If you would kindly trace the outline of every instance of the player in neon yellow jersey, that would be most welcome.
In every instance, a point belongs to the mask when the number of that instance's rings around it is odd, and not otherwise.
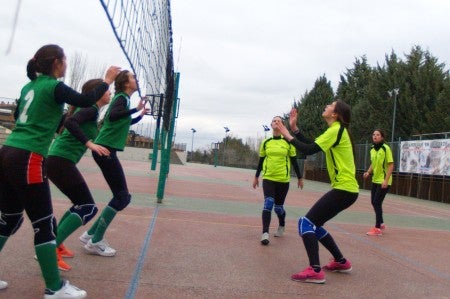
[[[284,234],[286,213],[284,208],[284,204],[289,188],[291,176],[291,163],[298,178],[297,186],[303,189],[303,182],[296,158],[296,152],[295,147],[288,142],[281,134],[275,125],[283,120],[278,115],[272,119],[271,125],[273,132],[273,136],[263,141],[260,147],[260,157],[253,183],[253,189],[260,185],[258,178],[261,172],[263,173],[263,181],[264,203],[262,214],[262,231],[261,244],[265,245],[269,245],[269,228],[271,220],[272,209],[274,209],[279,221],[279,225],[277,231],[273,236],[280,237]]]
[[[381,236],[385,226],[383,218],[383,214],[382,205],[386,195],[387,194],[392,183],[392,174],[394,167],[394,162],[392,152],[389,146],[384,141],[384,132],[379,129],[375,129],[372,135],[373,144],[370,151],[371,164],[368,170],[362,175],[365,179],[372,175],[371,202],[375,212],[376,217],[375,226],[366,233],[367,235],[376,236]]]
[[[279,125],[280,132],[288,140],[301,152],[308,155],[323,151],[326,157],[326,163],[332,189],[322,196],[310,209],[304,217],[300,217],[298,224],[299,233],[302,238],[308,257],[310,266],[301,271],[292,275],[291,280],[314,283],[325,283],[325,274],[320,265],[319,254],[319,242],[331,253],[334,259],[322,268],[326,270],[337,272],[349,272],[352,268],[350,261],[344,257],[331,235],[323,226],[326,222],[350,206],[358,199],[359,187],[355,176],[356,170],[354,158],[354,148],[348,128],[350,123],[351,113],[350,106],[341,100],[336,100],[325,107],[322,116],[328,125],[328,129],[313,141],[305,137],[297,127],[297,110],[293,108],[290,114],[290,126],[295,136],[295,139],[283,124]]]

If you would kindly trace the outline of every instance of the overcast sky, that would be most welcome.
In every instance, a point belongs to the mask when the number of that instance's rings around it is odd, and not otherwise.
[[[213,142],[221,141],[225,136],[224,126],[229,127],[231,136],[245,140],[249,138],[256,139],[264,136],[263,125],[269,125],[273,116],[288,112],[294,100],[312,88],[316,79],[324,74],[336,89],[340,75],[353,65],[355,59],[365,55],[370,65],[383,64],[385,56],[393,50],[402,60],[415,44],[428,50],[448,67],[450,60],[450,23],[448,19],[450,0],[383,0],[377,1],[343,0],[310,1],[298,0],[175,0],[171,2],[173,31],[175,71],[180,72],[179,97],[181,101],[176,130],[175,143],[186,143],[189,151],[192,145],[192,128],[196,129],[194,136],[194,148],[209,149]],[[90,63],[129,67],[118,45],[99,1],[91,0],[22,0],[16,31],[10,52],[7,53],[17,1],[4,1],[0,14],[0,64],[1,68],[0,97],[14,98],[18,96],[21,88],[28,80],[25,73],[26,63],[40,46],[49,43],[57,43],[63,47],[69,59],[76,52],[87,55]],[[148,118],[149,130],[155,124]]]

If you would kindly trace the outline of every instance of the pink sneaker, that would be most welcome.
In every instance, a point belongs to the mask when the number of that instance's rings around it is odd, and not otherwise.
[[[382,232],[381,229],[374,227],[366,233],[367,235],[372,236],[382,236]]]
[[[291,279],[295,281],[305,282],[310,283],[322,284],[325,283],[325,273],[321,270],[317,274],[311,266],[310,266],[298,273],[291,275]]]
[[[328,271],[336,272],[340,272],[345,273],[352,271],[352,267],[350,262],[347,258],[346,261],[344,264],[337,262],[333,259],[331,259],[331,261],[326,265],[321,268]]]
[[[381,223],[380,228],[381,230],[385,230],[386,229],[386,225],[383,223]]]

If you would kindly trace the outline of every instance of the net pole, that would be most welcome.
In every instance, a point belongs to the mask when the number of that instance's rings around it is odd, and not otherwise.
[[[179,78],[179,73],[175,73],[174,83],[173,102],[171,114],[170,126],[167,135],[164,126],[163,129],[162,136],[162,141],[164,149],[161,154],[161,164],[157,192],[157,202],[161,203],[164,196],[165,186],[167,176],[169,172],[170,158],[171,147],[173,136],[174,126],[177,109],[178,90]]]

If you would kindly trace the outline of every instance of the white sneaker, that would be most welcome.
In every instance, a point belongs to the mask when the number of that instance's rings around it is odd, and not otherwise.
[[[6,281],[4,281],[0,280],[0,289],[4,289],[7,288],[8,284]]]
[[[92,239],[90,239],[84,247],[89,253],[104,256],[110,257],[115,255],[116,254],[116,250],[110,247],[106,241],[104,239],[96,243],[92,243]]]
[[[63,285],[61,289],[57,291],[53,291],[47,288],[46,287],[45,292],[44,299],[78,299],[85,298],[87,295],[86,291],[80,289],[75,286],[71,285],[68,280],[63,280]]]
[[[276,233],[274,235],[275,237],[279,237],[283,236],[283,235],[285,231],[285,227],[283,226],[279,226]]]
[[[268,245],[270,241],[269,240],[269,233],[265,232],[267,233],[263,233],[261,239],[262,246],[263,245]]]
[[[93,236],[94,235],[89,235],[87,231],[85,231],[79,238],[79,239],[83,244],[87,244],[89,240],[91,240]]]

